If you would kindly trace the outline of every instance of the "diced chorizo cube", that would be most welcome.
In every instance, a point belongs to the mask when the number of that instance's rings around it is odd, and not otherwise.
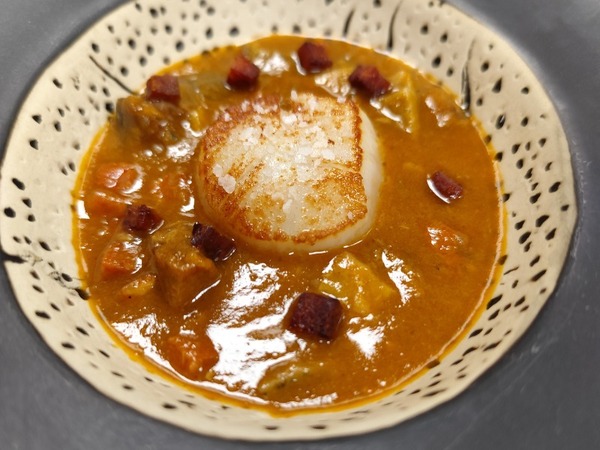
[[[259,68],[244,56],[240,54],[236,56],[228,73],[227,82],[232,88],[239,89],[248,89],[253,87],[257,83],[260,72]]]
[[[168,75],[156,75],[147,80],[145,92],[145,96],[148,100],[155,101],[164,101],[172,103],[177,103],[180,98],[180,91],[178,77],[166,74]]]
[[[428,184],[432,192],[439,198],[445,202],[449,203],[462,197],[463,193],[463,189],[462,185],[441,171],[437,171],[428,178]]]
[[[235,244],[233,240],[221,234],[215,229],[215,228],[195,222],[192,232],[191,244],[203,252],[205,256],[206,256],[214,261],[223,261],[229,258],[234,252],[236,248]]]
[[[162,228],[152,235],[152,241],[154,260],[157,270],[158,284],[167,302],[173,307],[182,308],[192,303],[206,290],[217,282],[220,275],[213,261],[206,257],[190,243],[192,228],[191,223],[179,222],[167,227]]]
[[[123,297],[131,298],[144,296],[148,293],[154,288],[156,280],[156,274],[147,273],[137,277],[122,287],[120,292]]]
[[[328,55],[324,46],[308,41],[307,41],[298,49],[297,53],[300,64],[306,72],[315,73],[320,72],[332,66],[332,62]]]
[[[141,268],[142,263],[141,256],[141,248],[138,241],[132,237],[127,235],[120,235],[109,243],[101,255],[99,271],[100,277],[104,281],[127,275],[131,275]]]
[[[365,92],[370,97],[377,97],[383,95],[390,89],[391,85],[388,80],[384,78],[376,67],[368,65],[358,65],[349,77],[350,84],[355,88]]]
[[[363,316],[380,311],[387,302],[391,301],[398,295],[396,290],[384,279],[378,276],[373,269],[348,252],[343,252],[330,261],[329,265],[324,270],[318,286],[319,292],[335,297],[346,304],[353,313]]]
[[[128,231],[132,231],[146,233],[153,231],[162,223],[162,219],[155,211],[144,204],[139,205],[128,205],[123,223],[123,228]]]
[[[168,337],[165,347],[165,358],[178,373],[191,380],[197,381],[205,378],[207,372],[218,362],[219,356],[212,342],[208,336],[184,335],[177,335]]]
[[[339,300],[334,298],[318,294],[306,292],[300,295],[296,300],[292,308],[290,323],[290,329],[295,332],[313,337],[331,340],[336,336],[342,318],[343,308]]]
[[[133,192],[140,179],[140,169],[136,166],[132,164],[120,163],[104,163],[97,168],[94,174],[94,180],[97,187],[110,190],[120,194],[127,194]]]

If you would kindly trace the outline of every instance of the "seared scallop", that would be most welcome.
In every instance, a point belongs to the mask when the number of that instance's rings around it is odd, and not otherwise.
[[[355,243],[367,233],[374,221],[382,175],[381,159],[375,132],[368,118],[352,100],[327,97],[293,91],[288,98],[273,96],[248,100],[221,113],[215,122],[206,132],[200,144],[197,176],[198,196],[207,214],[226,232],[253,245],[284,252],[322,251]]]

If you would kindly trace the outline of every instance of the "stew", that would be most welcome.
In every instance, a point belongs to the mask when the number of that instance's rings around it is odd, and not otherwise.
[[[279,414],[354,404],[391,392],[410,377],[442,356],[476,314],[495,279],[495,262],[502,243],[502,214],[499,183],[490,148],[484,143],[476,120],[468,117],[448,90],[399,61],[369,49],[338,41],[272,36],[238,47],[219,48],[173,65],[149,80],[142,92],[122,99],[90,149],[75,190],[75,247],[80,250],[81,269],[91,295],[91,306],[128,350],[162,373],[210,396]]]

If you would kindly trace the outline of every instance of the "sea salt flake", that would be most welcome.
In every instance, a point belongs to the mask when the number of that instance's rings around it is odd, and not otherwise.
[[[330,160],[330,161],[335,159],[335,153],[332,151],[328,149],[327,149],[322,152],[322,154],[324,159]]]
[[[228,174],[225,174],[225,175],[218,178],[218,184],[223,188],[226,193],[230,194],[234,192],[236,185],[236,179],[232,176]]]
[[[308,100],[307,103],[309,110],[312,114],[317,109],[318,105],[318,103],[315,98],[311,96]]]
[[[222,176],[224,172],[222,166],[219,164],[215,164],[212,171],[213,173],[216,177],[220,177]]]
[[[297,116],[294,114],[288,114],[282,113],[281,116],[281,121],[286,125],[291,125],[297,122]]]
[[[269,110],[264,108],[263,106],[257,103],[253,103],[253,108],[256,113],[260,114],[264,114],[268,112]]]

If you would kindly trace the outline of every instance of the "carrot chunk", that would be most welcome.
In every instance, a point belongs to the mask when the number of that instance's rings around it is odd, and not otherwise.
[[[369,97],[377,97],[383,95],[390,89],[391,85],[381,74],[376,67],[368,65],[358,65],[349,77],[349,82],[353,87],[362,91],[369,95]]]
[[[162,75],[160,76],[153,76],[148,80],[146,84],[145,97],[151,101],[164,101],[172,103],[177,103],[180,98],[179,82],[177,77],[172,75]]]
[[[328,55],[324,46],[307,41],[296,51],[299,59],[300,64],[307,72],[314,73],[318,73],[331,66],[332,66],[332,62]]]
[[[254,86],[257,82],[260,72],[259,68],[244,56],[240,54],[235,59],[228,73],[227,82],[232,88],[239,89],[248,89]]]
[[[108,244],[102,255],[100,263],[100,276],[102,280],[108,280],[133,273],[141,267],[141,251],[139,246],[134,243],[124,239],[117,239]]]
[[[208,336],[191,336],[177,335],[168,338],[166,344],[166,358],[175,370],[187,378],[193,380],[199,380],[205,377],[207,371],[211,368],[218,362],[219,356],[212,342]]]
[[[90,217],[96,217],[101,216],[119,218],[125,215],[127,206],[124,199],[114,196],[102,191],[91,191],[84,199],[85,210]]]
[[[340,301],[334,298],[314,293],[302,293],[297,299],[292,309],[290,327],[292,331],[318,338],[322,338],[330,340],[334,338],[341,321],[343,308]]]

